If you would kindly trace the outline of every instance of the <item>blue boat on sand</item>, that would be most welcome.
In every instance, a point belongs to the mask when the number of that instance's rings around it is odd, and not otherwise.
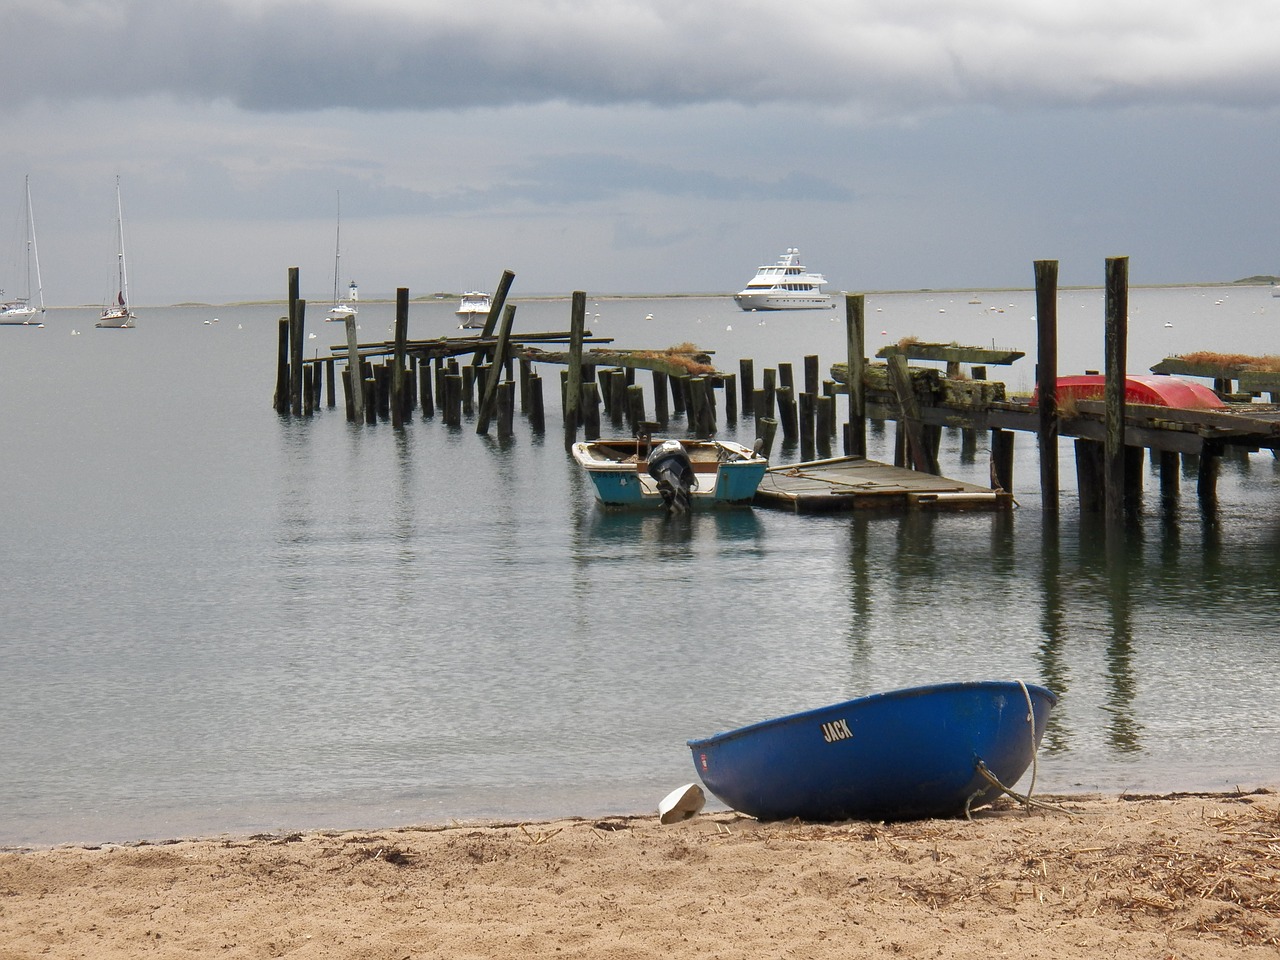
[[[595,486],[597,500],[608,507],[665,509],[676,514],[698,509],[750,504],[768,465],[767,459],[754,450],[733,442],[711,439],[664,440],[642,436],[637,438],[605,439],[573,443],[572,453],[576,461],[587,471]]]
[[[885,692],[753,724],[689,743],[696,770],[709,791],[732,809],[762,820],[798,819],[812,821],[863,820],[886,821],[956,816],[995,800],[1004,791],[983,773],[984,769],[1002,786],[1012,788],[1033,762],[1056,696],[1045,687],[1014,681],[984,681],[940,684]]]

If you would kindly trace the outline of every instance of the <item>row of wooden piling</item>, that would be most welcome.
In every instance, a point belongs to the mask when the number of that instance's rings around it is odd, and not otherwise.
[[[818,355],[803,358],[804,389],[798,391],[793,368],[788,362],[764,370],[757,387],[753,359],[739,360],[739,373],[680,373],[677,359],[665,369],[652,369],[652,407],[636,377],[651,360],[620,364],[598,367],[579,345],[590,338],[583,328],[585,293],[575,291],[568,334],[533,334],[516,341],[510,333],[515,307],[506,305],[496,337],[489,337],[490,323],[478,336],[409,344],[406,339],[408,290],[397,289],[395,340],[390,344],[360,344],[355,340],[354,318],[346,318],[347,349],[325,357],[303,358],[306,302],[298,297],[298,268],[289,269],[289,314],[280,320],[275,406],[278,411],[306,417],[325,404],[336,407],[339,382],[348,421],[372,424],[388,419],[398,428],[419,409],[423,417],[440,417],[445,426],[460,427],[464,418],[477,417],[477,433],[485,433],[495,420],[499,438],[511,436],[517,404],[536,432],[546,431],[542,380],[536,364],[553,355],[542,349],[548,341],[568,340],[570,353],[559,378],[567,444],[581,434],[588,440],[600,438],[605,421],[615,431],[667,430],[673,420],[684,419],[689,437],[714,437],[722,414],[726,424],[736,424],[739,410],[756,420],[757,436],[769,452],[780,428],[784,445],[799,448],[802,458],[830,456],[837,431],[836,382],[820,380]],[[512,275],[507,272],[495,295],[491,317],[499,312]],[[472,353],[471,363],[460,362],[460,355]]]

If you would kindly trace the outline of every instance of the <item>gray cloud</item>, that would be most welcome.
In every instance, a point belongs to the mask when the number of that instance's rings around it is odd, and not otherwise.
[[[754,0],[562,0],[559,4],[481,0],[464,5],[438,0],[113,0],[8,0],[0,16],[0,36],[23,39],[29,69],[8,73],[5,90],[11,104],[39,99],[128,98],[160,94],[206,102],[222,100],[256,111],[447,109],[565,101],[581,104],[807,103],[843,107],[874,116],[965,105],[1196,103],[1255,108],[1280,103],[1280,7],[1269,0],[1216,0],[1211,4],[1026,0],[817,0],[786,6]]]

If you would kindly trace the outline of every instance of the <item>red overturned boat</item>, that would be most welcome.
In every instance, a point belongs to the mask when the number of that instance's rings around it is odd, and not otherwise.
[[[1185,409],[1220,409],[1227,406],[1214,391],[1203,384],[1171,376],[1155,375],[1128,375],[1125,382],[1125,402],[1129,403]],[[1088,374],[1084,375],[1059,377],[1057,381],[1057,400],[1060,405],[1067,400],[1103,400],[1106,380],[1104,375]],[[1038,387],[1031,400],[1033,406],[1038,404]]]

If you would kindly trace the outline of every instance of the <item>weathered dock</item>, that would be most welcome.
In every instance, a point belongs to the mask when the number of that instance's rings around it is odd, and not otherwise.
[[[1238,357],[1209,363],[1205,354],[1166,360],[1153,371],[1208,377],[1228,406],[1220,410],[1185,410],[1126,403],[1127,258],[1108,258],[1105,306],[1105,374],[1102,400],[1057,399],[1056,261],[1035,261],[1037,317],[1037,400],[1009,397],[1002,382],[987,379],[987,367],[1011,364],[1025,354],[1018,350],[906,341],[880,349],[873,364],[866,359],[864,296],[845,295],[845,360],[830,365],[830,379],[820,379],[819,357],[804,356],[802,381],[787,362],[763,370],[757,380],[754,360],[741,358],[737,375],[715,367],[712,354],[690,346],[660,350],[620,350],[585,329],[585,292],[573,292],[569,331],[515,334],[515,305],[504,304],[513,273],[504,271],[483,330],[477,335],[412,341],[407,338],[408,290],[398,289],[394,340],[359,344],[353,318],[346,320],[346,342],[332,345],[330,357],[302,357],[305,302],[297,297],[297,268],[289,268],[290,316],[281,319],[275,405],[280,414],[310,415],[321,405],[322,370],[331,408],[341,392],[349,419],[371,425],[387,419],[400,430],[418,407],[423,417],[457,429],[468,416],[482,435],[496,419],[499,439],[512,437],[516,388],[520,393],[519,409],[537,434],[545,430],[539,366],[557,365],[566,450],[579,435],[597,440],[605,414],[613,431],[713,438],[721,421],[736,426],[739,414],[750,420],[767,457],[780,429],[785,453],[798,450],[800,463],[770,469],[760,502],[797,511],[833,509],[1004,509],[1012,503],[1015,435],[1030,432],[1038,444],[1042,511],[1058,511],[1058,442],[1073,437],[1080,507],[1106,513],[1108,540],[1141,497],[1143,453],[1159,463],[1161,495],[1173,497],[1189,460],[1194,466],[1198,495],[1207,507],[1215,499],[1218,462],[1227,451],[1280,450],[1280,406],[1256,402],[1263,391],[1280,397],[1280,373]],[[989,431],[990,489],[941,477],[937,457],[942,429],[961,430],[961,460],[976,453],[978,431]],[[866,460],[868,422],[896,424],[894,464]],[[636,376],[643,371],[653,377],[650,401]],[[838,396],[847,397],[847,420],[837,418]],[[334,368],[344,364],[340,392]],[[911,364],[942,363],[946,369]]]
[[[754,499],[757,505],[807,513],[865,510],[895,511],[922,510],[987,510],[1012,508],[1014,498],[1009,493],[858,457],[849,456],[769,467]]]

